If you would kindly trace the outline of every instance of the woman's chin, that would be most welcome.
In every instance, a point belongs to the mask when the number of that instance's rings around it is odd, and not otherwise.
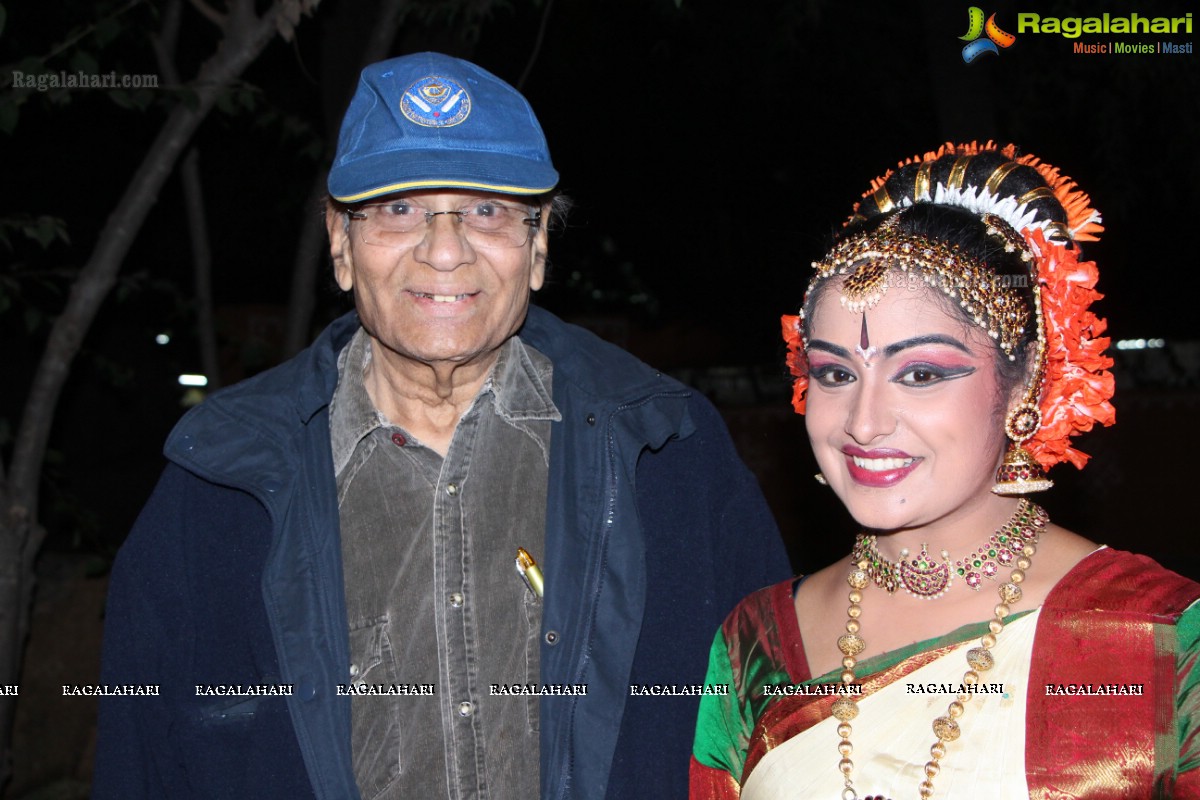
[[[845,492],[838,491],[839,498],[848,512],[858,525],[869,530],[889,531],[913,526],[916,520],[917,507],[909,496],[902,496],[897,492],[874,490],[865,492],[861,487],[850,485]]]

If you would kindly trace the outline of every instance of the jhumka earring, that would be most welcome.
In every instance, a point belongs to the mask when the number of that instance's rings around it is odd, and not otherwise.
[[[1019,495],[1046,490],[1054,486],[1040,464],[1023,445],[1038,432],[1042,425],[1042,415],[1038,403],[1042,391],[1045,372],[1046,343],[1045,322],[1039,289],[1035,286],[1033,293],[1034,306],[1033,321],[1036,326],[1036,349],[1034,355],[1034,369],[1022,403],[1011,410],[1005,419],[1005,431],[1010,443],[998,472],[992,492],[1001,495]],[[1019,252],[1023,262],[1031,263],[1033,258],[1022,236],[1002,220],[994,215],[985,214],[983,219],[987,226],[987,234],[1003,244],[1007,252]],[[1035,267],[1033,274],[1038,275]]]
[[[1033,403],[1025,402],[1011,411],[1005,419],[1005,432],[1011,441],[1002,463],[998,470],[993,492],[1000,495],[1018,495],[1047,490],[1053,486],[1053,481],[1048,478],[1041,466],[1023,445],[1041,426],[1041,412]]]

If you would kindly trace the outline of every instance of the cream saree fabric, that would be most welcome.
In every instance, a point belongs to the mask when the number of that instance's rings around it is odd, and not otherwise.
[[[1038,611],[1011,622],[1001,634],[995,648],[996,666],[981,676],[981,683],[1003,685],[1002,693],[979,693],[966,704],[960,739],[948,744],[940,775],[934,781],[937,797],[969,796],[981,800],[1024,800],[1029,797],[1025,774],[1025,731],[1026,697]],[[932,720],[944,714],[954,694],[930,689],[957,689],[967,668],[965,653],[979,642],[972,638],[941,657],[859,701],[859,715],[853,722],[854,785],[860,797],[881,793],[894,798],[915,797],[933,741]],[[743,800],[774,800],[842,797],[843,779],[838,767],[836,719],[830,717],[769,751],[748,776],[740,794]]]

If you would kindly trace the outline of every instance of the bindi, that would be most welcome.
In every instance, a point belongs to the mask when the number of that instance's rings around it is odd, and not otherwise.
[[[871,367],[870,359],[877,353],[877,348],[870,345],[865,312],[864,311],[861,326],[859,344],[855,347],[855,351],[862,359],[866,367]]]

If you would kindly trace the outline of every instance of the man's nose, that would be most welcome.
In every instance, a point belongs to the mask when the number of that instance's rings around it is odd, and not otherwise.
[[[466,228],[462,221],[461,212],[455,211],[426,212],[425,236],[414,250],[414,254],[418,260],[440,270],[452,270],[474,260],[475,252],[466,235]]]

